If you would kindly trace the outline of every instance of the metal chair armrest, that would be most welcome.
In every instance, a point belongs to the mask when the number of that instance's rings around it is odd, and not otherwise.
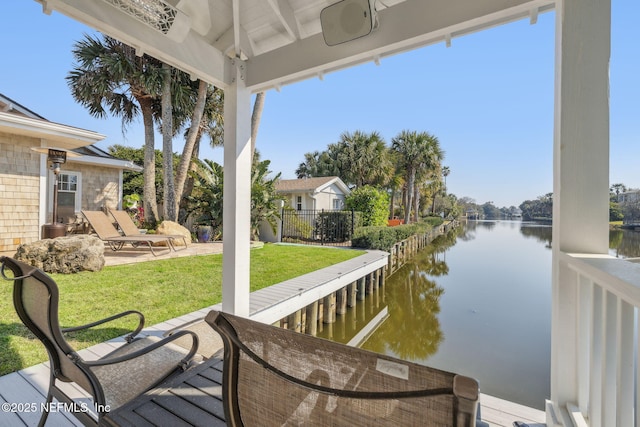
[[[119,363],[131,360],[144,355],[169,343],[177,339],[186,335],[191,335],[193,340],[193,344],[190,350],[184,358],[182,359],[181,364],[184,368],[190,360],[195,356],[198,348],[198,338],[196,334],[190,331],[181,331],[154,343],[144,348],[122,356],[108,358],[92,361],[82,361],[82,363],[88,366],[101,366]]]
[[[141,312],[133,310],[130,310],[114,315],[104,319],[100,320],[87,324],[79,326],[60,329],[64,333],[73,332],[77,331],[91,328],[117,319],[130,315],[134,314],[139,317],[139,322],[137,328],[124,338],[127,342],[131,342],[135,336],[139,334],[143,328],[145,319],[144,316]]]

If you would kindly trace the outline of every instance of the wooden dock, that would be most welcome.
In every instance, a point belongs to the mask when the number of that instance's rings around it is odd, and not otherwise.
[[[366,254],[324,269],[295,278],[252,293],[250,302],[251,318],[271,324],[287,315],[331,294],[357,280],[364,275],[369,274],[386,265],[387,261],[387,254],[379,251],[370,251]],[[37,425],[40,415],[40,404],[44,402],[49,380],[49,367],[47,362],[4,376],[0,378],[0,427],[29,426]],[[483,420],[496,427],[512,427],[513,421],[524,421],[535,427],[545,426],[545,412],[486,395],[481,395],[481,412]],[[204,318],[211,309],[221,310],[221,305],[217,304],[144,329],[143,334],[161,336],[188,323]],[[81,356],[88,359],[95,359],[103,356],[123,344],[125,340],[121,337],[78,351]],[[81,425],[74,416],[68,413],[62,407],[57,411],[51,412],[46,425],[65,427]],[[91,400],[83,389],[74,384],[64,384],[65,388],[69,395],[85,403],[87,408],[92,408]]]
[[[250,316],[253,320],[271,324],[291,314],[308,306],[313,303],[386,266],[389,254],[383,251],[369,250],[366,254],[274,285],[251,293],[250,298]]]

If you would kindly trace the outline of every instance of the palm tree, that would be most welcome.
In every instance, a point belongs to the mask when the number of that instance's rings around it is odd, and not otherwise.
[[[338,142],[329,144],[324,152],[305,153],[305,160],[296,170],[296,175],[300,178],[308,177],[339,176],[350,187],[361,187],[366,185],[379,186],[385,186],[390,178],[393,168],[385,142],[378,132],[366,133],[358,130],[352,133],[348,132],[342,133]]]
[[[107,36],[101,38],[85,35],[85,38],[74,45],[72,53],[77,64],[66,78],[74,99],[89,110],[90,115],[102,119],[109,113],[122,118],[123,132],[138,114],[142,115],[145,133],[144,180],[145,221],[154,224],[158,218],[155,181],[155,157],[153,115],[153,104],[161,92],[163,76],[160,62],[147,55],[137,56],[135,49]]]
[[[610,192],[615,192],[616,196],[620,194],[621,192],[625,192],[627,191],[627,187],[624,184],[620,183],[615,183],[617,184],[612,184],[610,188]]]
[[[183,203],[193,187],[193,180],[189,178],[189,173],[193,160],[199,157],[200,139],[205,135],[209,136],[211,147],[223,146],[223,92],[202,80],[192,81],[189,75],[181,71],[174,69],[172,92],[174,133],[186,126],[184,137],[185,142],[175,176],[175,202],[176,209],[184,207]]]
[[[195,159],[193,163],[191,174],[194,180],[194,189],[190,196],[187,197],[188,203],[187,214],[193,216],[197,224],[213,226],[215,235],[221,233],[223,210],[223,179],[224,177],[222,165],[207,159],[203,160]]]
[[[450,173],[450,169],[448,166],[444,166],[443,168],[442,166],[442,174],[444,182],[444,189],[443,189],[446,196],[447,192],[446,179],[449,175]]]
[[[274,177],[268,178],[268,175],[272,172],[269,170],[270,160],[260,161],[259,153],[255,151],[254,156],[252,169],[251,188],[251,240],[257,240],[259,236],[259,227],[264,221],[270,225],[275,235],[277,224],[280,217],[280,210],[277,202],[278,198],[275,186],[277,181],[280,179],[281,173],[276,174]]]
[[[391,171],[387,185],[387,189],[388,189],[390,193],[390,197],[389,218],[393,219],[395,215],[396,196],[399,190],[402,190],[406,184],[405,179],[405,172],[403,168],[396,158],[398,154],[391,150],[387,150],[390,154],[391,161],[394,166]]]
[[[315,152],[305,154],[305,161],[299,165],[295,172],[298,179],[304,178],[332,176],[340,176],[340,171],[338,168],[338,162],[336,158],[335,159],[337,151],[331,147],[335,144],[330,144],[328,150],[322,152],[314,151]]]
[[[429,171],[438,167],[444,155],[439,145],[438,139],[434,136],[426,132],[420,132],[404,130],[392,139],[392,148],[398,155],[399,164],[404,168],[406,175],[406,188],[404,204],[404,215],[405,223],[409,223],[412,206],[415,210],[416,219],[418,214],[419,202],[415,191],[417,174],[423,169]]]
[[[357,187],[362,187],[366,185],[371,185],[375,186],[386,185],[389,175],[389,171],[392,167],[384,140],[378,132],[367,133],[357,130],[353,133],[347,132],[342,133],[339,142],[330,146],[335,152],[341,179],[347,184]]]
[[[163,185],[164,193],[163,214],[165,220],[176,221],[177,219],[175,189],[175,183],[173,169],[173,140],[174,132],[173,113],[172,90],[172,70],[169,64],[162,64],[163,77],[161,103],[161,124],[163,144]]]
[[[251,120],[251,147],[252,159],[254,158],[256,150],[256,145],[257,135],[265,100],[266,94],[265,92],[260,92],[256,94]]]

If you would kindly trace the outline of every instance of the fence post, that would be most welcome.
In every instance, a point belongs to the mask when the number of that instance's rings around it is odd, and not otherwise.
[[[352,239],[354,234],[355,228],[355,214],[354,209],[351,209],[351,225],[350,240]]]
[[[320,233],[321,245],[324,245],[325,237],[325,222],[324,209],[321,209],[320,218]]]

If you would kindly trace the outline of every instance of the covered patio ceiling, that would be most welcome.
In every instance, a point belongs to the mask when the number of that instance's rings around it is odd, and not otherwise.
[[[259,92],[369,61],[377,61],[386,56],[440,42],[450,43],[452,38],[525,17],[535,22],[538,14],[554,8],[555,0],[372,0],[377,11],[379,27],[367,36],[335,46],[327,46],[323,37],[320,18],[321,10],[339,0],[38,0],[46,13],[56,10],[135,47],[140,54],[146,53],[224,89],[233,83],[235,76],[230,60],[237,58],[246,62],[245,86],[254,93]],[[171,23],[143,22],[136,10],[153,7],[164,7],[167,3],[172,11]]]

